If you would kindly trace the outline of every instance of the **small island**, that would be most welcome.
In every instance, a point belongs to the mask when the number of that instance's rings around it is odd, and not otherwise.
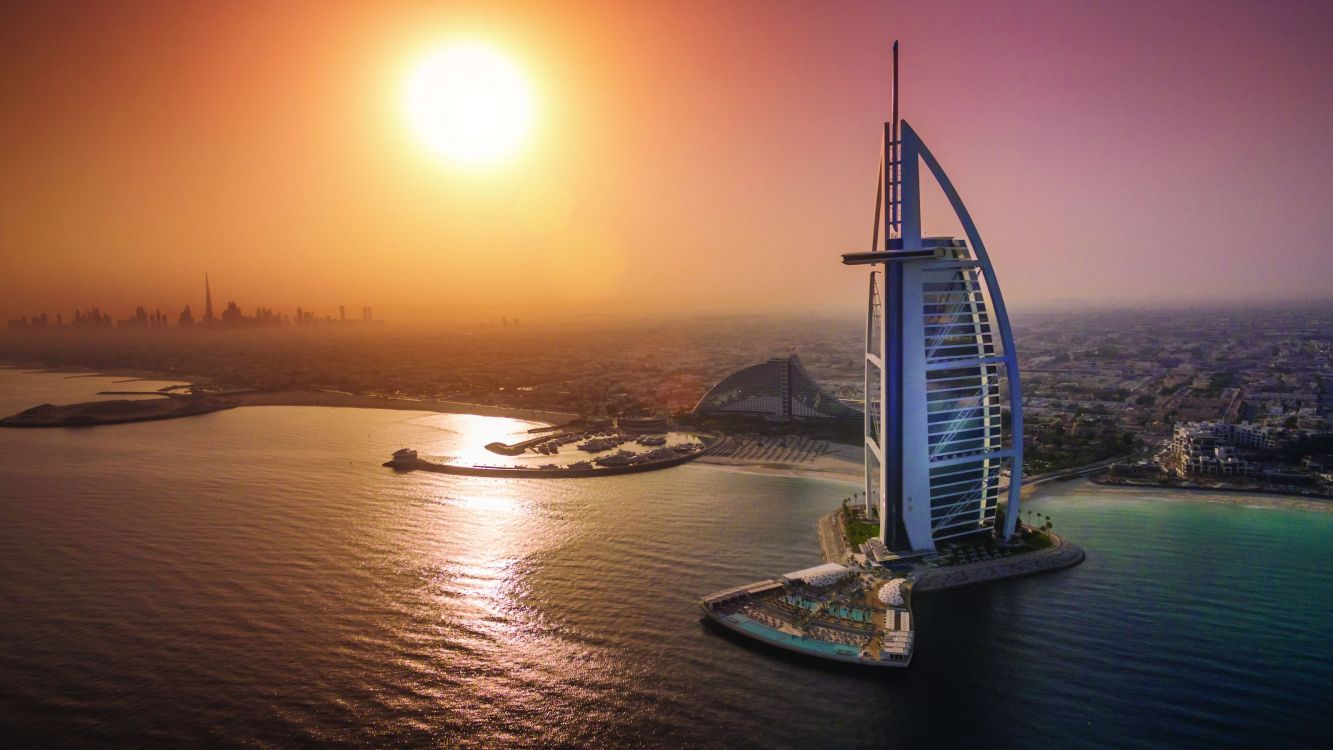
[[[158,397],[143,399],[121,399],[86,402],[64,405],[42,404],[0,420],[0,426],[22,428],[57,427],[84,427],[190,417],[239,406],[238,401],[207,394],[185,394],[163,393]]]

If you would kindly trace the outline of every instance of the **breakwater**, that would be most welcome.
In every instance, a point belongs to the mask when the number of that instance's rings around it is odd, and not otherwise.
[[[1079,546],[1053,533],[1047,532],[1051,540],[1050,546],[1041,549],[1011,554],[998,559],[936,567],[918,566],[911,576],[913,593],[922,594],[1005,579],[1056,571],[1077,565],[1085,560],[1086,554]],[[842,510],[836,510],[821,517],[817,523],[821,552],[826,562],[844,563],[852,553],[843,530]]]
[[[1005,579],[1055,571],[1071,567],[1083,562],[1086,556],[1082,549],[1068,540],[1048,532],[1052,540],[1052,546],[1042,549],[1013,555],[999,559],[952,566],[928,569],[916,578],[912,589],[917,595]]]
[[[707,450],[697,450],[689,453],[655,461],[648,461],[620,466],[581,468],[568,467],[560,468],[537,468],[481,466],[466,466],[436,463],[419,459],[407,461],[387,461],[383,466],[402,471],[415,470],[474,477],[525,478],[586,478],[641,473],[674,467],[688,462],[704,454]]]

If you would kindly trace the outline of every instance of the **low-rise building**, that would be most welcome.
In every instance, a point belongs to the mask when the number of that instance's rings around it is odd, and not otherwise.
[[[1197,474],[1213,474],[1223,476],[1250,476],[1254,470],[1249,462],[1237,454],[1231,428],[1238,425],[1204,422],[1177,425],[1170,444],[1170,451],[1174,466],[1180,475]]]

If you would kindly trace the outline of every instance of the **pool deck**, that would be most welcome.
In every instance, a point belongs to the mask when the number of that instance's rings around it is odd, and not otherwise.
[[[820,620],[820,616],[832,615],[833,606],[822,608],[803,624],[785,620],[779,622],[780,627],[759,620],[755,617],[773,619],[772,614],[752,614],[745,611],[748,607],[797,591],[799,587],[789,588],[790,582],[784,577],[764,580],[711,594],[700,600],[700,608],[709,621],[738,634],[770,646],[811,657],[871,667],[903,668],[910,664],[914,637],[910,607],[910,585],[904,592],[902,606],[877,606],[868,604],[864,597],[860,602],[837,605],[841,612],[853,607],[870,614],[868,618],[863,615],[859,625],[838,626],[836,618]],[[863,585],[885,585],[888,581],[877,571],[856,568],[857,582]],[[863,644],[840,642],[814,636],[812,632],[816,627],[845,634],[845,638],[864,639]]]
[[[1087,556],[1079,546],[1049,531],[1050,546],[1027,551],[992,550],[981,554],[996,556],[970,562],[943,564],[939,558],[917,558],[909,570],[900,571],[902,603],[880,606],[864,598],[854,605],[874,611],[869,631],[855,631],[869,636],[861,646],[815,637],[807,626],[821,626],[836,633],[837,626],[796,615],[790,621],[770,611],[747,611],[753,604],[762,610],[763,603],[800,589],[788,576],[764,580],[711,594],[700,600],[701,609],[710,621],[741,635],[778,648],[822,659],[874,667],[905,667],[910,664],[915,637],[911,609],[911,596],[1065,569],[1080,564]],[[849,549],[840,525],[839,510],[821,517],[817,526],[822,555],[829,566],[845,565],[867,593],[885,584],[888,571],[866,563]],[[775,625],[755,618],[772,620]]]

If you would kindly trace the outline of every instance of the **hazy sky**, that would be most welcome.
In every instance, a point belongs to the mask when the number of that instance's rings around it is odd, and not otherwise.
[[[202,272],[210,272],[216,302],[335,311],[369,304],[388,317],[617,311],[853,308],[861,304],[864,272],[839,265],[839,253],[868,247],[881,124],[888,116],[888,43],[902,40],[902,110],[948,170],[985,237],[1010,303],[1333,297],[1333,3],[1326,2],[882,2],[334,3],[3,3],[0,15],[0,316],[98,306],[123,316],[135,305],[202,308]],[[410,132],[400,99],[413,65],[441,43],[477,39],[513,58],[536,92],[535,129],[525,151],[501,167],[464,169],[439,160]],[[926,230],[956,233],[937,207],[927,207]]]

